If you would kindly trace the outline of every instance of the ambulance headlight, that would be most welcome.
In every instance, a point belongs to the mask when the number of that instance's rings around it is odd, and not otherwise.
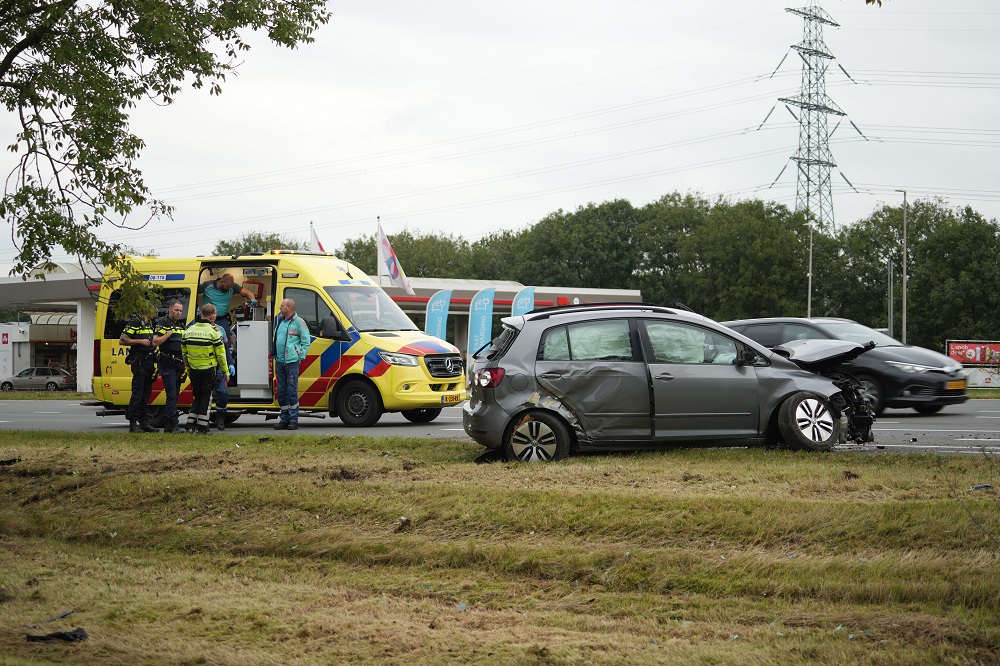
[[[380,357],[387,363],[391,365],[406,366],[417,366],[418,362],[417,357],[412,355],[382,351],[380,349],[379,353]]]

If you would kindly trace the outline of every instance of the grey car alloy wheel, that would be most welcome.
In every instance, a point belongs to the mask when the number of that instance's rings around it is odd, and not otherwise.
[[[794,448],[817,451],[830,450],[839,438],[839,417],[833,412],[829,403],[824,397],[808,392],[801,392],[792,396],[781,405],[778,416],[779,429],[785,442]]]
[[[505,447],[508,459],[526,462],[544,462],[560,460],[567,455],[569,447],[569,436],[565,427],[558,418],[545,413],[532,413],[524,416],[512,427]]]

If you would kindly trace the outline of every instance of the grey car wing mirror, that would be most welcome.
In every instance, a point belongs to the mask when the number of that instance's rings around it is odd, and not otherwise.
[[[748,349],[743,349],[737,356],[735,363],[738,366],[754,366],[756,363],[759,356],[755,351]]]
[[[350,341],[351,338],[349,334],[341,325],[339,321],[335,316],[324,317],[321,323],[321,332],[324,337],[330,338],[341,341]]]

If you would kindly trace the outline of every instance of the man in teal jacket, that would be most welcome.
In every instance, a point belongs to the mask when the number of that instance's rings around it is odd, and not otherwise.
[[[275,374],[277,381],[277,399],[281,411],[279,423],[273,427],[277,430],[294,430],[298,428],[298,415],[299,407],[298,390],[299,364],[306,356],[311,340],[308,327],[303,319],[295,314],[296,302],[292,299],[285,298],[280,304],[279,309],[280,313],[274,324],[271,355],[275,362]]]

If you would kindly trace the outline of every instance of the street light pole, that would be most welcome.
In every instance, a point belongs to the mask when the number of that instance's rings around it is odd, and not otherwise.
[[[905,345],[907,341],[907,208],[907,194],[906,190],[895,190],[903,193],[903,228],[902,251],[902,283],[903,287],[902,298],[902,325],[901,340]]]

